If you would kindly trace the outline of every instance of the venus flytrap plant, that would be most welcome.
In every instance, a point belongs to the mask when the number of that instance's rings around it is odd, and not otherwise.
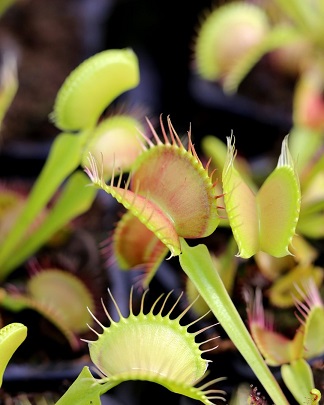
[[[200,349],[201,345],[207,342],[196,343],[196,337],[214,325],[207,326],[196,332],[189,332],[188,329],[201,320],[203,316],[187,325],[182,325],[180,321],[190,309],[193,304],[186,307],[177,317],[172,316],[183,294],[180,294],[167,314],[165,308],[172,292],[168,293],[164,298],[158,312],[156,308],[164,295],[159,296],[148,312],[144,312],[144,303],[148,290],[143,293],[139,313],[135,314],[133,310],[133,290],[131,290],[129,302],[129,316],[124,316],[110,291],[108,290],[111,299],[117,311],[119,319],[114,320],[104,305],[103,308],[111,325],[105,326],[92,315],[103,332],[99,334],[95,329],[91,328],[97,337],[95,341],[88,341],[90,357],[102,378],[97,379],[79,376],[62,398],[56,404],[63,405],[76,401],[77,391],[84,392],[83,384],[91,385],[91,389],[98,392],[98,396],[124,381],[133,380],[145,380],[160,384],[171,391],[197,400],[207,405],[213,405],[212,399],[224,400],[225,392],[214,388],[214,384],[222,380],[221,378],[207,382],[201,381],[205,378],[208,361],[202,357],[206,351]],[[78,397],[78,404],[88,404],[87,398]],[[85,368],[82,373],[84,376],[88,372]]]
[[[184,148],[168,118],[169,138],[162,125],[163,143],[153,129],[154,142],[148,142],[149,147],[135,161],[131,174],[124,188],[121,187],[121,177],[115,186],[113,179],[108,185],[104,182],[102,172],[94,159],[90,157],[90,165],[86,171],[94,185],[104,190],[115,198],[163,242],[171,252],[171,256],[179,255],[180,265],[221,324],[225,331],[258,377],[276,405],[288,403],[274,377],[265,363],[242,320],[215,268],[206,246],[202,245],[190,247],[185,240],[210,235],[218,225],[217,200],[219,196],[215,192],[215,187],[208,172],[209,162],[206,168],[203,167],[195,151],[189,134],[188,150]],[[287,254],[290,241],[298,214],[299,194],[298,181],[293,170],[289,165],[287,139],[285,139],[278,171],[284,174],[277,179],[275,175],[276,184],[280,183],[282,176],[284,184],[292,193],[289,202],[297,205],[292,219],[288,210],[284,211],[290,220],[282,216],[283,223],[287,225],[282,230],[288,235],[280,240],[280,254]],[[231,165],[234,158],[232,146],[229,142],[228,148],[229,160],[227,172],[234,170]],[[227,187],[232,187],[231,192],[236,191],[231,176]],[[286,191],[280,188],[280,195]],[[297,196],[297,202],[291,200]],[[241,203],[236,199],[236,205]]]
[[[194,57],[197,67],[197,73],[207,80],[218,80],[226,93],[235,93],[246,76],[257,63],[265,56],[269,57],[271,62],[275,63],[277,56],[288,54],[288,64],[293,63],[289,53],[298,51],[298,61],[293,68],[295,72],[295,87],[293,95],[293,126],[290,132],[290,150],[296,165],[296,170],[300,176],[302,192],[304,197],[302,204],[298,232],[312,239],[323,237],[323,196],[319,197],[319,192],[322,188],[323,180],[323,154],[319,152],[323,150],[323,100],[322,93],[324,80],[323,63],[322,57],[324,48],[322,23],[324,10],[321,2],[305,2],[301,0],[277,0],[270,5],[256,4],[251,8],[256,7],[255,18],[261,24],[264,19],[264,32],[257,41],[241,53],[237,42],[223,55],[222,48],[216,50],[214,45],[217,40],[224,44],[223,37],[228,35],[227,19],[235,17],[241,9],[240,22],[248,22],[249,8],[245,1],[238,1],[216,7],[214,11],[203,17],[195,39]],[[222,76],[210,72],[218,72],[219,59],[225,58],[233,52],[232,62]],[[312,202],[307,198],[307,194],[313,195],[316,189],[317,200]],[[249,21],[250,31],[259,32],[255,28],[255,22]]]
[[[298,178],[289,151],[286,137],[283,143],[277,167],[267,179],[255,196],[233,165],[235,151],[230,138],[228,138],[228,156],[223,173],[223,185],[225,206],[231,228],[239,248],[239,256],[248,258],[262,251],[279,258],[291,253],[286,248],[291,245],[294,235],[298,218],[301,195]],[[321,285],[323,278],[322,269],[309,264],[298,266],[291,270],[272,285],[269,291],[269,298],[279,306],[291,305],[293,302],[287,294],[292,290],[293,285],[312,276],[317,285]],[[302,344],[299,333],[294,341],[287,343],[292,348],[285,350],[283,344],[273,345],[274,350],[279,356],[282,350],[293,356],[294,347]],[[305,299],[305,294],[298,293],[300,301]],[[270,344],[274,338],[272,334],[269,340]],[[276,194],[280,189],[280,197]],[[263,223],[264,218],[267,222]],[[271,250],[267,250],[270,246]]]
[[[138,63],[135,54],[129,49],[122,50],[107,50],[93,56],[82,63],[71,73],[63,84],[57,95],[52,116],[55,125],[63,131],[55,139],[45,164],[32,189],[25,208],[2,245],[0,253],[0,278],[5,279],[17,265],[27,258],[67,221],[84,212],[90,207],[96,195],[94,189],[86,187],[87,179],[83,173],[76,170],[80,164],[87,144],[104,109],[120,94],[136,86],[139,80]],[[51,199],[56,191],[64,183],[65,187],[61,197],[48,217],[46,222],[25,246],[21,241],[29,226],[37,215]]]
[[[293,124],[290,133],[290,149],[293,157],[296,162],[296,169],[300,176],[302,191],[304,197],[311,189],[311,185],[319,181],[317,177],[322,175],[323,171],[323,152],[323,118],[324,104],[322,95],[324,82],[323,55],[324,44],[323,37],[323,25],[324,9],[321,1],[314,1],[292,0],[288,2],[284,0],[277,0],[269,6],[268,2],[255,4],[258,13],[263,16],[265,29],[262,36],[255,34],[258,39],[241,53],[237,49],[237,42],[231,43],[227,40],[232,29],[226,26],[226,19],[221,16],[233,14],[232,18],[236,18],[236,26],[248,24],[250,30],[258,32],[255,28],[255,21],[248,21],[248,6],[245,13],[243,8],[248,5],[243,1],[238,1],[216,7],[212,13],[203,17],[196,35],[196,45],[194,51],[194,59],[196,62],[198,75],[207,80],[217,80],[228,95],[239,91],[239,87],[252,69],[265,57],[279,70],[284,64],[284,71],[293,71],[295,84],[292,96],[292,112]],[[323,201],[323,195],[319,204],[306,202],[301,211],[299,227],[303,235],[313,239],[322,238],[324,226]],[[227,71],[222,77],[218,74],[211,75],[211,72],[218,72],[218,59],[232,54],[236,55],[227,66]],[[214,45],[214,35],[225,46],[226,52],[216,52]],[[253,17],[261,23],[262,18]],[[241,15],[234,10],[242,10]],[[322,173],[318,175],[319,169]],[[321,189],[315,186],[317,190]]]
[[[324,15],[324,9],[321,1],[307,2],[300,0],[294,0],[287,2],[283,0],[278,0],[274,2],[254,5],[257,10],[252,12],[249,20],[249,5],[242,1],[238,1],[216,7],[214,11],[202,18],[195,40],[194,58],[196,62],[198,74],[206,80],[216,80],[220,82],[224,91],[230,94],[237,92],[240,84],[256,64],[265,56],[276,66],[276,59],[285,56],[285,60],[295,72],[295,86],[293,94],[293,109],[292,114],[293,126],[290,132],[291,153],[296,162],[296,169],[300,176],[302,190],[304,197],[310,191],[312,182],[318,182],[317,174],[319,169],[323,173],[323,153],[318,152],[323,150],[323,116],[324,104],[322,95],[324,79],[323,62],[323,51],[324,47],[322,22]],[[324,221],[322,200],[317,204],[305,203],[300,216],[300,229],[305,236],[314,239],[323,237]],[[231,30],[226,23],[229,18],[235,19],[237,27],[247,24],[251,32],[256,31],[257,40],[246,48],[246,52],[240,53],[237,49],[237,41],[229,42],[228,37]],[[221,76],[217,73],[219,69],[218,59],[233,54],[237,56],[228,63],[226,74]],[[214,47],[215,37],[225,46],[226,52],[216,52]],[[262,35],[257,36],[256,24],[255,20],[260,24],[263,18],[265,30]]]
[[[298,176],[294,167],[294,163],[288,148],[288,135],[282,143],[281,152],[276,169],[271,173],[256,194],[249,187],[235,168],[234,161],[236,152],[234,143],[232,138],[228,137],[228,153],[223,172],[223,185],[225,206],[231,228],[239,249],[238,255],[243,258],[251,257],[261,250],[275,257],[281,257],[291,254],[288,249],[294,235],[299,215],[301,200],[301,194]]]
[[[228,145],[219,138],[213,135],[205,135],[201,141],[201,147],[204,154],[208,159],[211,159],[211,166],[220,172],[223,170],[225,164],[227,159],[228,149]],[[256,189],[255,179],[253,178],[252,169],[248,161],[244,157],[239,155],[235,157],[236,166],[241,175],[244,179],[249,184],[251,188]],[[219,185],[221,188],[221,183]]]
[[[252,255],[260,273],[272,284],[266,292],[272,304],[282,307],[287,307],[295,305],[290,293],[295,289],[294,283],[301,279],[313,278],[317,286],[321,285],[323,278],[323,269],[319,266],[315,266],[314,262],[318,256],[318,251],[304,238],[309,237],[318,238],[323,230],[321,219],[322,215],[321,210],[323,198],[321,182],[316,180],[316,174],[320,180],[323,174],[321,170],[320,152],[310,160],[314,161],[304,167],[299,164],[299,157],[303,162],[305,154],[309,160],[307,149],[304,144],[299,155],[296,151],[293,159],[293,170],[301,177],[300,186],[300,192],[303,196],[300,203],[300,210],[298,222],[296,226],[296,232],[293,236],[289,245],[290,256],[276,257],[261,250]],[[264,182],[266,174],[258,177],[250,166],[248,161],[241,156],[237,156],[235,151],[235,173],[238,173],[238,180],[241,185],[236,192],[233,191],[234,197],[241,199],[240,187],[245,188],[253,199],[258,193],[258,184]],[[226,155],[225,143],[212,135],[202,138],[202,147],[205,155],[212,158],[218,171],[230,161]],[[245,227],[239,216],[235,217],[235,208],[234,217],[241,225],[233,228],[242,232],[242,239],[246,244],[250,239],[243,236]],[[224,219],[220,222],[222,226],[233,226],[233,222],[229,221],[231,215],[224,215]],[[252,223],[249,219],[248,210],[243,210],[246,221],[250,227]],[[289,137],[289,141],[293,141],[295,149],[296,133],[294,132]],[[289,207],[287,198],[282,206]],[[224,193],[224,187],[220,187],[219,193]],[[230,200],[231,193],[227,193],[227,200]],[[249,210],[254,206],[248,203]],[[309,173],[305,177],[305,172]],[[277,196],[274,191],[273,196]],[[273,207],[273,212],[277,211]]]
[[[292,158],[288,146],[288,136],[284,139],[278,165],[258,190],[246,164],[239,165],[232,136],[217,152],[217,158],[204,165],[196,153],[189,131],[186,148],[168,118],[168,135],[161,120],[162,137],[158,135],[151,123],[152,138],[145,135],[138,141],[135,128],[145,133],[140,122],[127,115],[103,118],[102,113],[112,100],[138,83],[137,59],[131,50],[112,50],[96,55],[71,73],[58,94],[52,116],[53,122],[63,132],[58,136],[21,217],[3,245],[0,254],[0,278],[4,279],[19,264],[68,221],[88,209],[95,197],[97,188],[104,190],[122,204],[127,210],[117,225],[111,239],[111,248],[121,268],[144,268],[143,288],[148,286],[162,260],[170,253],[170,257],[178,256],[182,268],[194,289],[220,323],[276,405],[289,404],[267,364],[285,358],[282,372],[285,383],[298,400],[317,404],[321,396],[315,388],[309,366],[305,360],[323,352],[323,342],[315,335],[322,332],[323,310],[314,293],[300,287],[295,296],[302,324],[291,342],[269,330],[263,346],[251,338],[264,334],[263,325],[256,322],[251,336],[230,297],[232,281],[216,271],[214,258],[205,245],[189,246],[187,240],[210,236],[221,223],[231,227],[234,237],[229,244],[230,260],[227,251],[225,268],[229,262],[234,271],[238,262],[264,252],[279,259],[286,255],[291,259],[294,252],[293,245],[301,203],[301,193],[295,151]],[[143,294],[139,314],[134,314],[131,291],[128,316],[124,315],[110,292],[110,297],[120,318],[116,321],[104,306],[109,326],[97,319],[92,298],[79,282],[54,268],[38,275],[27,284],[28,291],[18,295],[9,290],[0,290],[0,300],[6,308],[18,311],[25,308],[33,308],[59,327],[74,349],[78,346],[77,338],[87,323],[96,336],[94,341],[88,340],[90,356],[100,378],[95,378],[87,366],[56,405],[85,404],[100,404],[100,395],[126,380],[146,380],[158,383],[172,391],[211,405],[214,399],[224,400],[224,392],[213,387],[220,379],[203,383],[208,363],[202,345],[214,340],[197,343],[196,338],[208,328],[192,333],[187,330],[204,316],[184,327],[181,322],[187,312],[195,307],[198,297],[178,316],[173,317],[181,295],[168,313],[164,313],[172,294],[157,299],[148,313],[143,312],[147,291]],[[238,3],[232,5],[235,21],[247,10],[252,10],[243,29],[247,58],[225,48],[225,61],[216,60],[216,74],[208,65],[201,67],[211,80],[221,77],[227,91],[233,91],[252,65],[264,52],[301,39],[298,30],[285,25],[271,33],[265,12],[252,5],[241,7]],[[26,238],[27,232],[35,217],[50,200],[54,192],[63,183],[64,187],[60,198],[32,238]],[[324,159],[318,159],[306,176],[310,184],[322,167]],[[291,272],[289,282],[280,290],[278,283],[275,292],[286,293],[300,274]],[[89,313],[79,312],[78,321],[67,311],[78,303],[79,308],[89,307]],[[201,43],[201,52],[208,52],[208,46],[219,40],[212,36]],[[222,172],[222,182],[214,183],[214,163]],[[278,353],[269,353],[263,347],[278,342]],[[312,269],[304,277],[319,273],[318,284],[322,282],[322,269]],[[86,187],[89,181],[86,175],[77,170],[82,165],[95,187]],[[300,22],[300,10],[293,7],[292,16]],[[312,154],[303,160],[304,169],[312,160]],[[239,258],[234,257],[235,242],[239,248]],[[250,404],[261,404],[255,395]],[[208,38],[213,29],[210,25],[206,31]],[[124,185],[124,173],[131,171]],[[234,26],[239,32],[242,27],[239,22]],[[297,0],[292,0],[291,5],[299,4]],[[55,292],[64,289],[62,296]],[[221,24],[227,24],[217,15]]]
[[[293,361],[299,358],[302,350],[303,350],[302,341],[303,338],[301,333],[296,333],[293,339],[289,339],[274,330],[273,319],[267,314],[265,314],[262,302],[262,292],[257,288],[254,298],[246,292],[245,300],[246,298],[247,306],[248,322],[250,331],[253,338],[265,359],[266,362],[271,366],[276,366]]]
[[[83,131],[89,128],[94,128],[98,120],[105,109],[109,104],[121,94],[137,85],[139,79],[138,62],[135,53],[130,49],[110,49],[99,53],[89,58],[72,71],[63,84],[57,95],[52,115],[52,119],[57,127],[64,131],[72,132],[77,131]],[[103,87],[109,88],[109,91],[102,92]]]
[[[215,230],[219,222],[218,210],[216,202],[218,196],[215,191],[215,185],[212,180],[212,174],[208,173],[208,163],[206,169],[202,164],[196,153],[189,132],[188,137],[188,150],[184,147],[168,118],[169,138],[161,121],[163,143],[149,122],[153,135],[153,142],[145,137],[148,147],[136,160],[131,170],[131,175],[124,188],[121,185],[122,176],[114,186],[114,175],[108,185],[104,181],[102,169],[98,169],[97,163],[91,154],[89,161],[90,165],[86,170],[94,185],[104,190],[115,198],[129,210],[121,224],[117,226],[114,242],[118,260],[122,264],[135,266],[142,265],[153,272],[148,273],[147,284],[157,268],[169,249],[172,257],[180,254],[181,250],[179,237],[195,238],[208,236]],[[136,246],[132,245],[132,249],[128,248],[130,239],[134,235],[140,236],[143,232],[143,238],[150,241],[149,246],[144,243],[136,243]],[[179,176],[174,176],[175,171]]]
[[[323,235],[323,203],[324,199],[323,192],[324,177],[323,173],[324,163],[322,137],[319,133],[311,133],[304,128],[300,128],[294,127],[289,135],[289,152],[293,148],[292,155],[294,169],[298,175],[299,179],[301,193],[303,197],[300,204],[300,210],[298,222],[296,226],[296,234],[298,234],[298,240],[294,236],[288,250],[293,253],[297,263],[302,264],[299,256],[307,243],[305,238],[314,239],[320,239]],[[222,140],[212,135],[208,135],[202,138],[201,144],[204,155],[208,158],[212,158],[212,167],[216,167],[217,170],[222,170],[226,161],[226,145]],[[242,179],[255,195],[258,191],[259,186],[265,179],[266,173],[256,173],[253,168],[243,156],[235,156],[235,168]],[[277,262],[279,269],[280,263],[292,261],[286,257],[278,260],[270,255],[266,256],[265,252],[260,252],[255,255],[256,260],[262,254],[264,260],[273,263]],[[221,226],[228,227],[230,226],[227,216],[225,214],[220,223]],[[221,183],[218,191],[220,195],[224,192]],[[266,277],[272,279],[274,274],[267,272]],[[221,200],[220,204],[226,205]],[[314,138],[318,139],[314,142]]]
[[[270,254],[260,251],[253,255],[260,271],[272,284],[264,291],[270,303],[281,308],[292,306],[297,298],[301,307],[308,308],[308,301],[302,283],[311,278],[315,287],[320,287],[323,280],[323,269],[313,264],[318,255],[317,251],[300,235],[294,234],[288,248],[292,255],[281,257],[274,257]],[[276,357],[286,363],[282,365],[282,376],[285,384],[300,404],[312,403],[317,404],[321,395],[315,387],[312,371],[310,367],[305,358],[300,358],[300,353],[305,342],[303,341],[304,327],[300,327],[291,341],[283,335],[275,333],[267,323],[262,324],[264,329],[264,324],[268,327],[266,335],[263,328],[256,333],[257,326],[255,324],[252,335],[270,367],[279,363],[271,363]],[[214,156],[219,168],[225,161],[223,148],[218,148],[220,141],[212,137],[206,137],[203,141],[204,151],[207,157]],[[253,180],[252,171],[246,170],[246,165],[237,165],[237,170],[243,183],[251,189],[253,194],[257,194],[258,190]],[[322,338],[317,337],[322,335],[321,326],[315,327],[313,322],[313,332],[308,335],[319,341],[310,343],[307,346],[317,348]],[[307,191],[306,193],[306,201],[301,204],[300,210],[306,214],[305,207],[307,203]],[[230,198],[230,190],[224,193],[225,206],[227,210],[226,197]],[[298,171],[301,175],[304,182],[306,177],[302,175],[301,165],[293,171]],[[306,356],[306,359],[314,357],[314,353],[311,349]],[[238,224],[241,223],[240,231],[244,231],[244,223],[238,219]],[[314,225],[305,220],[309,229],[314,229]],[[250,241],[247,236],[241,236],[244,242]],[[303,147],[301,154],[307,153],[307,148]],[[301,231],[303,236],[302,227],[298,228],[297,223],[297,232]],[[238,193],[240,204],[243,195]],[[305,191],[304,183],[299,186]],[[317,229],[322,228],[319,220]],[[268,347],[265,353],[263,344]],[[296,285],[299,285],[299,291],[296,291]],[[234,232],[233,223],[229,222]],[[247,215],[247,210],[243,210],[244,214]],[[321,201],[320,194],[317,201]],[[295,154],[297,162],[299,157]],[[315,312],[321,312],[317,308]],[[321,191],[320,186],[317,193]],[[230,219],[230,212],[227,217]],[[320,169],[316,169],[319,174]],[[278,195],[274,192],[278,199]],[[223,221],[223,225],[227,223]],[[289,355],[291,360],[288,360]]]

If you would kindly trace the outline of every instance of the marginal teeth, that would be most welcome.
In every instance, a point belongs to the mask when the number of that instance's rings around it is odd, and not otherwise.
[[[204,378],[209,361],[201,357],[206,352],[200,349],[201,343],[196,343],[196,336],[205,331],[206,327],[195,333],[189,333],[188,328],[200,320],[201,318],[187,325],[181,325],[180,321],[190,309],[191,305],[185,308],[176,318],[173,315],[182,297],[182,292],[165,315],[167,304],[172,294],[171,290],[162,301],[163,294],[158,297],[149,311],[144,313],[145,300],[148,290],[143,293],[140,305],[139,313],[135,315],[132,308],[133,304],[133,288],[130,293],[129,307],[130,311],[127,317],[123,316],[120,309],[111,292],[108,292],[119,317],[119,321],[114,321],[104,305],[104,310],[110,322],[110,327],[103,327],[103,333],[98,335],[98,340],[88,342],[91,360],[104,376],[102,382],[113,381],[119,383],[128,380],[146,380],[160,384],[173,391],[201,401],[207,405],[213,404],[207,397],[211,394],[224,394],[223,391],[215,390],[204,391],[204,387],[210,387],[208,383],[203,385],[201,390],[194,386]]]

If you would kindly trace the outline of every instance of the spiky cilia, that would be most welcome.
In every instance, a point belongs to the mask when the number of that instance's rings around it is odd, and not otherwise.
[[[133,288],[130,293],[129,306],[129,314],[126,318],[122,313],[110,290],[108,292],[119,317],[118,321],[114,320],[103,303],[104,310],[110,323],[109,327],[105,326],[93,316],[103,332],[99,333],[94,329],[89,327],[99,338],[94,341],[88,341],[90,357],[102,376],[99,382],[107,385],[108,389],[127,380],[145,380],[157,383],[174,392],[200,401],[206,405],[213,405],[212,399],[224,400],[225,391],[212,388],[213,385],[224,378],[220,378],[201,384],[202,379],[206,376],[206,371],[209,360],[202,358],[203,354],[214,349],[201,350],[200,346],[218,337],[214,337],[203,342],[197,343],[196,337],[215,325],[210,325],[195,332],[189,332],[188,328],[197,323],[203,316],[185,326],[181,325],[180,321],[189,310],[193,304],[186,307],[180,314],[174,318],[173,314],[182,296],[182,292],[165,315],[167,303],[170,298],[172,291],[166,295],[159,310],[155,311],[164,294],[159,296],[152,306],[148,313],[144,312],[144,303],[148,290],[142,294],[139,313],[135,314],[133,310]]]
[[[197,155],[191,139],[190,130],[188,134],[188,145],[186,149],[172,125],[170,118],[167,118],[169,134],[168,136],[161,119],[162,141],[149,121],[148,122],[153,134],[153,142],[144,135],[143,136],[148,146],[138,157],[134,163],[129,177],[124,187],[121,187],[122,175],[115,186],[114,183],[114,174],[109,185],[105,184],[102,173],[93,157],[89,155],[89,166],[85,170],[94,184],[109,193],[121,203],[166,245],[171,252],[171,256],[179,255],[181,250],[179,237],[188,238],[199,238],[208,236],[215,230],[219,223],[218,209],[216,201],[218,197],[212,178],[213,173],[208,173],[209,161],[205,168]]]

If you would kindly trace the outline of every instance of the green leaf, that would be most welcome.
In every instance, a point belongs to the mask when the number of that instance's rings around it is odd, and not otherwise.
[[[71,129],[80,129],[94,125],[103,109],[115,98],[138,83],[138,66],[135,54],[130,50],[109,50],[93,56],[87,60],[71,73],[57,95],[54,111],[54,116],[58,126]],[[44,166],[32,189],[24,209],[2,246],[0,253],[0,279],[4,279],[11,271],[6,267],[9,259],[15,252],[29,227],[38,215],[45,207],[64,180],[77,168],[80,163],[85,144],[92,130],[86,130],[77,135],[62,133],[56,138],[51,148],[50,153]],[[103,91],[106,87],[110,91]]]
[[[288,404],[276,380],[269,369],[257,348],[223,284],[219,275],[215,268],[206,245],[199,245],[191,248],[182,237],[180,240],[182,253],[179,257],[181,267],[196,286],[197,290],[210,308],[230,338],[256,375],[263,386],[267,391],[276,405]]]
[[[246,183],[234,166],[234,161],[236,153],[232,138],[228,138],[228,154],[223,173],[223,180],[224,200],[227,214],[232,231],[239,248],[239,257],[248,258],[260,251],[266,252],[276,257],[281,257],[290,254],[288,248],[295,232],[299,215],[301,200],[301,195],[299,181],[288,147],[288,135],[283,140],[281,152],[277,166],[264,183],[256,195]]]
[[[299,359],[289,364],[286,364],[281,367],[281,371],[282,377],[284,382],[299,404],[303,404],[310,403],[306,400],[312,398],[310,392],[314,387],[313,375],[310,367],[308,363],[303,359]]]
[[[93,187],[89,187],[89,179],[83,172],[77,171],[68,179],[58,199],[46,218],[32,235],[20,245],[15,254],[10,257],[6,263],[5,268],[7,272],[12,270],[30,256],[53,236],[58,231],[75,218],[88,210],[91,206],[98,191]]]
[[[21,344],[25,339],[27,335],[27,327],[20,323],[11,323],[0,329],[0,354],[1,352],[0,361],[0,388],[2,385],[3,375],[5,371],[7,365],[10,359],[14,353]]]
[[[70,405],[74,404],[83,405],[101,405],[100,396],[107,391],[110,387],[106,384],[101,384],[94,378],[89,369],[89,367],[85,366],[77,378],[62,397],[56,402],[56,405]]]
[[[313,213],[310,215],[302,215],[299,222],[298,223],[298,229],[297,227],[298,232],[309,238],[314,239],[319,239],[324,237],[324,212],[319,212],[321,213]]]
[[[139,79],[139,71],[137,58],[134,52],[130,49],[111,49],[99,53],[87,59],[71,72],[63,84],[57,95],[52,116],[57,127],[66,131],[83,130],[94,126],[106,107],[116,98],[124,92],[138,85]]]
[[[264,251],[276,257],[282,257],[290,253],[288,249],[296,228],[299,216],[301,200],[301,195],[299,181],[297,174],[294,168],[294,164],[288,148],[288,137],[286,136],[282,144],[281,154],[279,158],[277,167],[266,180],[257,194],[257,200],[260,224],[260,250]]]
[[[11,256],[16,253],[16,249],[24,236],[28,228],[43,209],[52,197],[66,177],[72,173],[80,163],[80,159],[84,142],[83,136],[77,136],[63,133],[56,138],[52,146],[48,157],[44,166],[31,191],[26,204],[22,213],[11,230],[1,247],[0,256],[0,279],[4,279],[10,272],[7,268],[7,263]]]

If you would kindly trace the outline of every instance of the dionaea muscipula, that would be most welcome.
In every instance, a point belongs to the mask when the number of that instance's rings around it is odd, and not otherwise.
[[[143,285],[148,284],[158,266],[167,254],[168,249],[173,257],[181,254],[180,238],[187,238],[192,239],[205,237],[211,235],[219,224],[216,185],[212,178],[213,172],[209,173],[209,162],[204,166],[198,156],[193,145],[190,130],[187,136],[187,146],[186,148],[172,125],[170,118],[167,117],[168,134],[160,117],[162,136],[159,136],[148,120],[153,136],[152,140],[143,135],[143,151],[137,158],[132,166],[130,175],[124,187],[122,187],[122,176],[118,178],[117,185],[113,175],[109,184],[105,183],[103,174],[97,161],[89,154],[89,165],[85,170],[94,184],[118,200],[128,211],[118,224],[114,238],[115,253],[122,268],[144,267],[147,275]],[[133,232],[137,236],[132,239]]]
[[[144,304],[148,289],[144,292],[141,298],[140,308],[137,314],[133,310],[133,289],[131,289],[129,303],[129,314],[125,318],[109,289],[108,292],[117,312],[119,319],[114,320],[103,303],[103,307],[110,323],[108,327],[103,325],[93,316],[95,320],[102,329],[102,333],[98,333],[95,329],[90,328],[98,336],[98,340],[88,341],[90,357],[101,375],[100,383],[107,384],[108,389],[127,380],[144,380],[160,384],[171,391],[197,400],[207,405],[212,405],[211,399],[219,399],[224,401],[225,392],[214,388],[214,384],[224,379],[223,377],[204,383],[200,382],[206,375],[206,371],[209,361],[201,357],[205,352],[215,349],[200,350],[201,345],[217,338],[213,337],[199,343],[195,341],[196,337],[215,325],[210,325],[195,332],[189,332],[188,329],[205,316],[203,316],[187,325],[182,325],[181,320],[190,309],[193,303],[186,307],[180,314],[174,315],[182,296],[182,292],[170,307],[169,302],[172,291],[166,295],[162,294],[157,298],[148,312],[144,310]]]

